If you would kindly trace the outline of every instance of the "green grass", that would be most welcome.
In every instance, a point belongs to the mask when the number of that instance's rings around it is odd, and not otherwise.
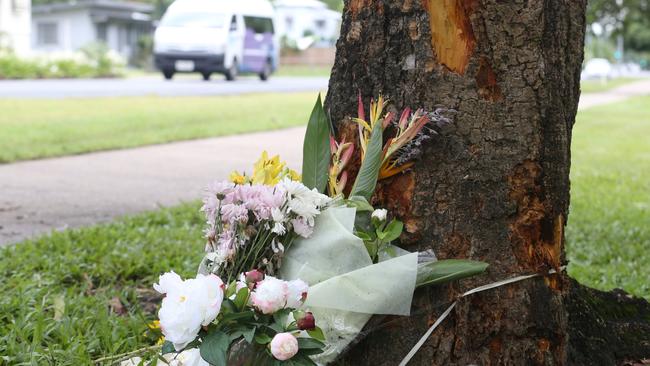
[[[292,93],[288,94],[255,94],[232,96],[186,97],[165,98],[152,96],[107,98],[48,100],[0,100],[0,164],[15,161],[83,153],[102,150],[133,147],[175,141],[276,129],[305,124],[317,93]]]
[[[192,276],[202,255],[202,221],[197,202],[119,220],[111,224],[77,230],[69,230],[0,250],[0,344],[0,365],[87,365],[95,358],[131,351],[152,344],[152,339],[143,335],[147,322],[154,319],[158,299],[147,300],[152,284],[160,273],[173,269],[184,277]],[[650,276],[650,148],[647,142],[650,134],[650,96],[607,106],[581,111],[574,129],[572,175],[572,203],[567,234],[567,255],[570,260],[569,273],[583,283],[602,289],[621,287],[632,293],[650,298],[648,283]],[[109,311],[109,301],[118,296],[129,314],[118,316]],[[55,320],[55,300],[62,296],[65,301],[65,310],[59,320]]]
[[[622,288],[632,293],[650,299],[650,107],[650,97],[641,97],[623,102],[589,109],[580,112],[573,133],[571,180],[571,206],[567,234],[567,255],[570,261],[569,274],[581,282],[600,289]]]
[[[203,244],[201,231],[204,223],[198,211],[199,205],[194,203],[118,221],[112,224],[78,230],[69,230],[0,250],[0,318],[0,365],[89,365],[93,359],[135,350],[153,342],[143,335],[147,322],[156,318],[153,313],[143,311],[142,289],[150,291],[159,274],[172,269],[184,277],[194,275],[202,254]],[[109,311],[109,301],[117,296],[128,311],[127,315],[119,316]],[[54,302],[62,296],[65,304],[63,315],[59,320],[55,320]],[[158,306],[160,298],[153,301]]]
[[[589,93],[604,92],[623,85],[633,82],[638,81],[643,79],[640,78],[618,78],[610,80],[604,82],[601,80],[586,80],[581,82],[581,93]]]
[[[277,76],[300,77],[329,77],[331,72],[332,66],[328,66],[316,65],[312,66],[306,65],[280,65],[279,69],[272,75]]]

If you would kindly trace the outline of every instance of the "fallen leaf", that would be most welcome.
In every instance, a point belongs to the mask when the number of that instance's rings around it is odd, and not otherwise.
[[[121,301],[118,297],[113,297],[108,303],[111,311],[117,315],[124,315],[128,312],[124,306]]]
[[[62,318],[65,312],[65,300],[64,295],[58,295],[53,298],[54,316],[54,320],[59,322]]]

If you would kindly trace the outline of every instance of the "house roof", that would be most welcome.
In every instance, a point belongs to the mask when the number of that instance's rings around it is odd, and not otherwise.
[[[80,0],[78,1],[72,0],[67,2],[35,5],[32,5],[32,14],[41,14],[52,13],[71,10],[88,8],[93,9],[115,11],[133,12],[140,13],[149,14],[153,12],[154,6],[150,4],[136,2],[113,0]]]

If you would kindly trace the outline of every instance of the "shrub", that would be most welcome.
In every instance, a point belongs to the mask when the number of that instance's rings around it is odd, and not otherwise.
[[[45,57],[33,58],[22,58],[7,50],[0,50],[0,79],[22,79],[45,78],[70,78],[93,77],[113,77],[120,76],[124,63],[120,57],[112,52],[104,44],[91,44],[74,53],[50,54]]]

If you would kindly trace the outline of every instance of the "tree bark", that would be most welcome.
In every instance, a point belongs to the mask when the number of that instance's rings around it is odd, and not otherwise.
[[[490,262],[488,274],[453,285],[418,291],[414,299],[411,317],[374,321],[367,327],[376,329],[348,351],[340,364],[359,365],[397,365],[456,295],[466,289],[522,273],[546,273],[564,265],[564,230],[568,213],[571,132],[577,109],[584,37],[586,0],[499,1],[495,0],[346,0],[340,39],[325,105],[341,134],[350,140],[354,130],[346,117],[356,115],[358,92],[367,101],[380,92],[389,97],[393,111],[406,107],[432,109],[441,106],[456,110],[455,122],[425,146],[423,155],[410,172],[382,181],[374,202],[393,211],[405,222],[406,231],[401,242],[413,250],[433,249],[440,258],[468,258]],[[591,333],[579,333],[579,323],[595,319],[589,302],[580,302],[584,291],[563,274],[547,276],[496,289],[461,300],[449,318],[434,332],[410,364],[445,365],[549,365],[586,364],[599,355],[582,355],[583,350],[601,351],[586,339]],[[625,355],[608,350],[601,360],[623,361],[627,357],[650,356],[650,341]],[[650,333],[640,314],[636,341],[648,340]],[[647,303],[639,302],[637,311],[647,317]],[[573,317],[572,310],[584,316]]]

